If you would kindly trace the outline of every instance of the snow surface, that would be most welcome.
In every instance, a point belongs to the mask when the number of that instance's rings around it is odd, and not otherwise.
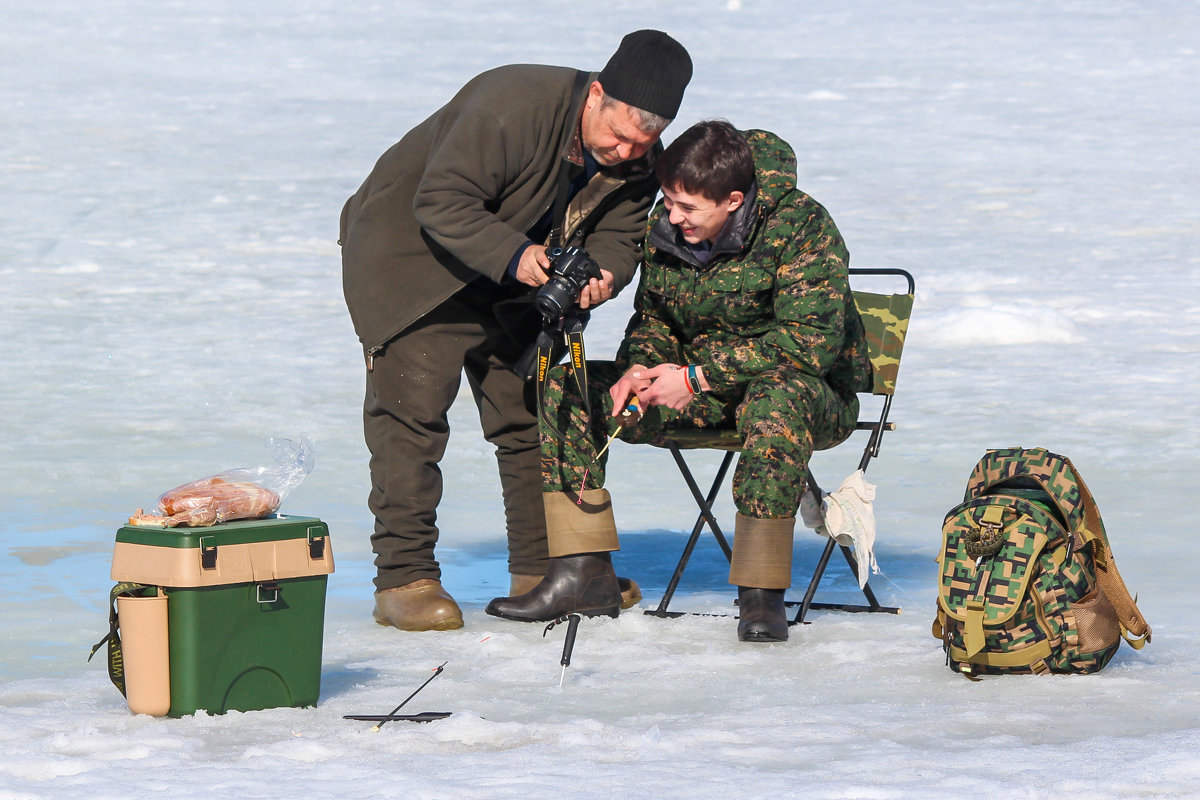
[[[7,587],[0,658],[0,798],[172,796],[311,797],[1163,797],[1200,796],[1198,672],[1195,371],[1200,340],[1198,144],[1200,8],[1194,2],[1107,0],[799,4],[776,0],[381,3],[14,0],[0,7],[0,339],[3,355],[0,389],[0,578]],[[859,266],[906,266],[918,276],[918,302],[894,410],[898,426],[869,475],[879,487],[879,596],[902,616],[818,612],[783,645],[738,644],[731,618],[694,616],[666,622],[634,612],[584,624],[562,690],[558,686],[562,633],[485,617],[486,600],[507,591],[496,475],[466,395],[455,407],[441,524],[445,584],[464,606],[467,626],[457,633],[405,634],[372,624],[366,454],[360,435],[361,356],[340,296],[337,214],[381,152],[479,70],[517,60],[598,68],[629,29],[669,29],[692,50],[697,72],[672,135],[694,120],[718,116],[780,133],[797,147],[801,185],[832,211]],[[171,720],[132,716],[88,647],[105,632],[112,536],[128,514],[176,484],[235,466],[262,465],[272,435],[313,438],[318,466],[283,509],[329,522],[339,567],[330,580],[319,706]],[[966,681],[948,670],[929,630],[940,522],[984,448],[1041,445],[1073,457],[1101,503],[1123,574],[1155,631],[1144,651],[1126,649],[1098,676]],[[617,445],[610,480],[624,543],[618,568],[643,583],[649,608],[660,598],[694,510],[665,452]],[[730,612],[719,552],[705,539],[676,607]],[[390,710],[445,660],[448,667],[409,707],[456,712],[430,725],[392,723],[376,733],[341,716]],[[592,320],[589,355],[612,352],[629,309],[625,295]],[[814,459],[828,486],[853,468],[851,445]],[[854,600],[848,576],[837,569],[818,599]],[[797,573],[811,566],[822,542],[798,535]]]

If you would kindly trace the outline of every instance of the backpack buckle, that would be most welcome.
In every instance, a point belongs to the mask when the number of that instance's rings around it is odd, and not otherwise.
[[[986,557],[991,557],[998,553],[1004,542],[1002,518],[1004,510],[999,506],[994,505],[986,508],[983,515],[976,523],[976,527],[966,532],[965,551],[969,557],[978,561]]]

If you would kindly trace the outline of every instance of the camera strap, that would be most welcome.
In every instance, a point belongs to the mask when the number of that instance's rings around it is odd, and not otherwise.
[[[557,192],[551,212],[550,232],[545,241],[546,247],[565,246],[563,239],[567,207],[572,197],[579,190],[574,185],[576,176],[587,169],[574,164],[564,156],[558,179]],[[572,91],[572,97],[581,97],[588,82],[589,72],[577,71]],[[582,148],[582,134],[579,132],[580,144]]]
[[[566,344],[571,372],[581,397],[584,410],[590,415],[590,400],[588,390],[587,369],[583,338],[585,323],[584,319],[577,315],[570,315],[563,318],[555,330],[544,329],[540,332],[536,342],[537,354],[536,397],[540,418],[550,432],[559,440],[566,440],[565,436],[555,425],[546,411],[545,394],[548,383],[548,373],[553,361],[553,351],[555,347],[555,333],[561,334]]]
[[[569,202],[572,179],[571,173],[573,168],[568,164],[562,168],[559,177],[558,190],[556,199],[551,211],[551,229],[546,239],[546,247],[550,248],[562,245],[566,206]]]

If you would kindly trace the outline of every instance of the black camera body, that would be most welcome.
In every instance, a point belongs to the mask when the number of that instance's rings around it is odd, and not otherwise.
[[[546,250],[546,254],[550,260],[551,276],[547,283],[540,288],[535,299],[535,305],[547,322],[557,322],[575,307],[580,294],[591,278],[601,279],[602,275],[598,265],[585,250],[573,246],[564,248],[555,246]]]

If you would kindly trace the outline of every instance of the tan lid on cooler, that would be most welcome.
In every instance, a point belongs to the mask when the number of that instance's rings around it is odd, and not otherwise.
[[[114,548],[111,576],[114,581],[184,588],[279,580],[334,573],[334,563],[326,526],[316,519],[292,519],[288,523],[306,523],[298,537],[246,542],[229,542],[220,532],[237,530],[238,522],[206,529],[193,529],[187,532],[200,545],[182,547],[145,543],[147,538],[184,536],[184,532],[173,529],[154,530],[138,529],[136,534],[143,542],[122,541],[121,533],[132,529],[122,529]]]

